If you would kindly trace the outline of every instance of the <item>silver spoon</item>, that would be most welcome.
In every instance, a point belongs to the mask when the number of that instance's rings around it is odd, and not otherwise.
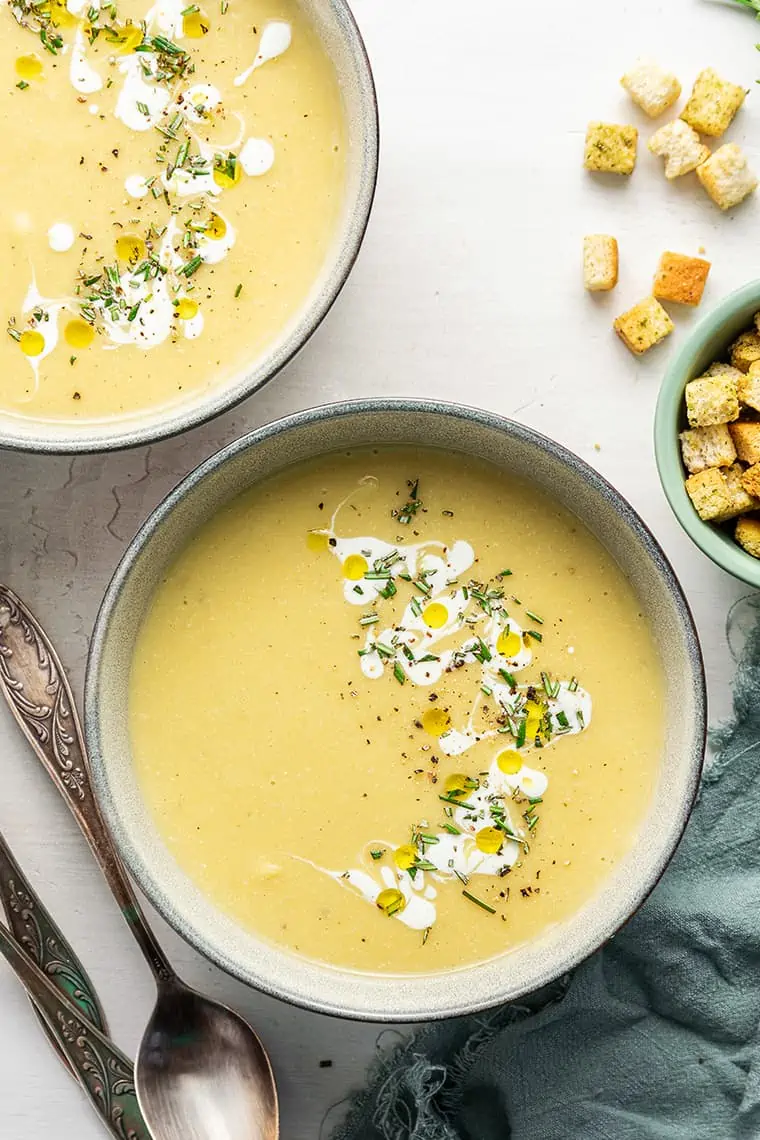
[[[0,687],[17,722],[73,814],[100,865],[109,886],[153,974],[157,987],[157,1002],[141,1042],[135,1066],[137,1099],[146,1122],[156,1140],[276,1140],[279,1134],[278,1100],[268,1055],[251,1027],[232,1010],[191,990],[176,976],[144,917],[102,817],[91,786],[85,746],[71,690],[56,651],[34,616],[8,587],[0,584]]]
[[[21,870],[5,840],[0,833],[0,891],[10,930],[0,922],[0,949],[26,989],[49,1040],[70,1073],[78,1082],[114,1140],[151,1140],[136,1100],[132,1062],[110,1041],[98,996],[81,963]]]

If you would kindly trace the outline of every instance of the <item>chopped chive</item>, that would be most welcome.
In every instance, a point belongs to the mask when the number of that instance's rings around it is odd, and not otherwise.
[[[237,299],[240,295],[242,291],[242,287],[243,289],[242,283],[239,283],[236,287],[236,288],[234,292],[234,297]]]
[[[488,696],[492,696],[492,690],[489,686],[485,685],[481,685],[481,691],[484,695]]]
[[[381,571],[367,570],[364,575],[365,580],[387,580],[391,578],[390,571],[385,570]]]
[[[576,677],[573,677],[568,685],[568,692],[576,692],[579,686],[579,683]]]
[[[427,596],[431,593],[432,587],[428,583],[419,579],[413,581],[413,585],[424,594]]]
[[[145,116],[148,117],[150,116],[150,110],[147,104],[139,100],[136,104],[138,111]]]
[[[516,688],[517,684],[513,674],[502,668],[501,667],[498,671],[500,675],[506,682],[511,688]]]
[[[20,80],[16,85],[17,88],[22,91],[27,89],[29,87],[29,83],[24,80]]]
[[[496,912],[495,908],[494,908],[465,889],[462,892],[463,896],[484,910],[491,914],[495,914]]]
[[[359,620],[359,624],[362,626],[368,626],[374,624],[380,620],[379,614],[370,614],[362,616]]]
[[[431,662],[441,660],[438,656],[434,654],[427,654],[419,659],[419,663]]]
[[[410,607],[412,611],[415,616],[421,616],[422,612],[422,609],[418,600],[414,595],[410,601]]]
[[[579,709],[576,714],[579,727],[582,729],[585,727],[585,719],[583,714],[581,710]]]
[[[501,578],[507,577],[512,575],[511,569],[502,569],[497,576]]]
[[[527,718],[523,718],[520,723],[516,739],[516,746],[518,749],[524,746],[526,738],[527,728]]]
[[[432,927],[428,927],[423,931],[422,943],[423,947],[427,942],[431,933]]]
[[[200,255],[196,255],[184,264],[178,272],[189,278],[195,273],[202,263],[202,258]]]
[[[374,647],[378,654],[383,658],[388,659],[394,656],[393,650],[381,642],[376,642]]]
[[[370,851],[371,858],[375,861],[381,860],[385,852],[380,849],[374,849]]]
[[[393,670],[394,676],[398,683],[402,685],[406,682],[406,676],[404,672],[402,667],[399,662],[395,662]]]
[[[450,795],[439,795],[438,797],[443,803],[452,804],[458,807],[463,807],[471,810],[475,810],[475,805],[459,799]]]
[[[541,625],[544,624],[544,620],[534,612],[530,610],[526,609],[526,615],[532,620],[536,622]]]
[[[457,835],[462,833],[458,827],[449,822],[444,822],[442,826],[445,830],[451,834]]]
[[[540,632],[533,630],[526,631],[528,636],[539,642],[542,642],[543,638],[542,634]]]

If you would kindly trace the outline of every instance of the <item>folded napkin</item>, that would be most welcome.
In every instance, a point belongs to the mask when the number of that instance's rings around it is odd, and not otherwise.
[[[699,801],[672,864],[648,901],[612,942],[557,985],[524,1004],[507,1006],[489,1016],[442,1023],[402,1046],[373,1076],[372,1087],[355,1100],[347,1121],[333,1140],[757,1140],[760,1136],[760,626],[760,595],[744,601],[744,621],[749,611],[754,618],[739,663],[734,690],[734,722],[714,736],[717,754],[704,778]]]

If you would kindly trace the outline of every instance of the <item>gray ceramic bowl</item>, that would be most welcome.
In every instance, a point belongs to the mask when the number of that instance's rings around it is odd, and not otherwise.
[[[403,400],[336,404],[288,417],[242,438],[202,464],[154,512],[130,546],[107,591],[94,631],[86,681],[85,724],[98,797],[120,852],[134,877],[164,917],[194,946],[228,972],[266,992],[316,1010],[361,1019],[409,1021],[456,1015],[519,997],[562,975],[607,940],[642,902],[663,871],[679,839],[690,812],[702,764],[705,728],[705,696],[701,654],[688,605],[661,549],[636,513],[604,479],[566,449],[522,426],[487,413],[454,405]],[[657,789],[640,841],[618,867],[599,895],[571,920],[551,929],[541,940],[485,963],[438,975],[389,977],[340,970],[294,955],[261,941],[220,912],[178,867],[162,841],[143,802],[131,762],[127,723],[127,688],[136,633],[159,580],[194,532],[232,498],[273,472],[316,455],[350,446],[418,443],[487,459],[532,482],[577,515],[612,553],[631,582],[654,633],[665,677],[668,715]]]
[[[227,410],[260,388],[294,357],[320,324],[340,292],[357,257],[369,219],[377,177],[379,140],[376,94],[365,47],[346,0],[296,0],[318,34],[339,78],[347,129],[347,175],[344,205],[329,253],[302,307],[273,343],[244,370],[224,384],[161,409],[133,415],[94,421],[43,421],[0,413],[0,447],[29,451],[72,454],[113,450],[144,444],[185,431]]]

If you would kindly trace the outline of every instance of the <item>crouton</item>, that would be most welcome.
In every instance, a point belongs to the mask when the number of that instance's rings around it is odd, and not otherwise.
[[[760,462],[760,423],[754,422],[743,422],[739,423],[730,423],[729,428],[739,459],[751,465]]]
[[[636,166],[638,131],[633,125],[621,125],[592,121],[588,127],[586,137],[584,166],[590,171],[612,173],[620,175],[630,175]]]
[[[613,289],[618,281],[619,252],[617,240],[612,236],[600,234],[584,236],[583,260],[584,288],[589,291],[608,291]]]
[[[742,484],[746,492],[756,500],[760,499],[760,462],[747,468],[742,475]]]
[[[737,522],[735,530],[735,536],[737,541],[743,548],[749,554],[756,558],[760,558],[760,519],[749,517],[741,517]]]
[[[683,462],[689,473],[695,474],[708,468],[730,466],[737,458],[736,450],[726,424],[718,424],[684,431],[680,435]]]
[[[666,338],[674,330],[674,325],[668,314],[655,298],[650,296],[616,319],[613,328],[633,354],[641,355]]]
[[[702,143],[695,130],[680,118],[663,126],[650,137],[648,147],[652,153],[665,159],[665,178],[671,180],[680,177],[694,170],[710,157],[710,149]]]
[[[751,510],[755,510],[760,506],[760,502],[744,485],[744,478],[745,472],[740,463],[736,463],[722,471],[731,503],[730,512],[723,515],[719,521],[724,521],[728,518],[732,518]]]
[[[658,300],[678,303],[696,307],[701,301],[709,272],[712,264],[703,259],[666,251],[662,254],[654,283],[653,294]]]
[[[703,521],[718,521],[727,517],[731,510],[732,502],[725,480],[718,468],[709,468],[702,472],[688,476],[685,484],[686,490],[696,511]]]
[[[740,373],[737,386],[739,402],[757,411],[760,411],[760,360],[751,364],[747,374]]]
[[[689,382],[685,385],[685,398],[688,421],[691,427],[706,427],[718,424],[724,424],[739,419],[739,406],[736,381],[732,376],[719,375],[717,376],[703,376]]]
[[[720,148],[708,159],[697,168],[697,175],[708,194],[722,210],[728,210],[739,204],[757,188],[758,180],[748,166],[746,158],[740,147],[735,144],[726,144]]]
[[[729,352],[732,365],[741,372],[747,373],[752,364],[760,360],[760,334],[753,331],[748,331],[741,334],[731,346]]]
[[[742,373],[732,365],[724,362],[713,362],[707,369],[703,375],[708,377],[725,375],[732,376],[737,383]]]
[[[657,63],[646,60],[639,60],[633,68],[622,77],[621,84],[628,92],[634,102],[650,117],[656,118],[676,102],[681,93],[681,84],[675,75],[662,69]]]
[[[746,93],[745,89],[720,78],[713,68],[709,68],[698,74],[690,97],[680,116],[684,120],[699,133],[713,137],[719,137],[726,131],[744,100]]]

